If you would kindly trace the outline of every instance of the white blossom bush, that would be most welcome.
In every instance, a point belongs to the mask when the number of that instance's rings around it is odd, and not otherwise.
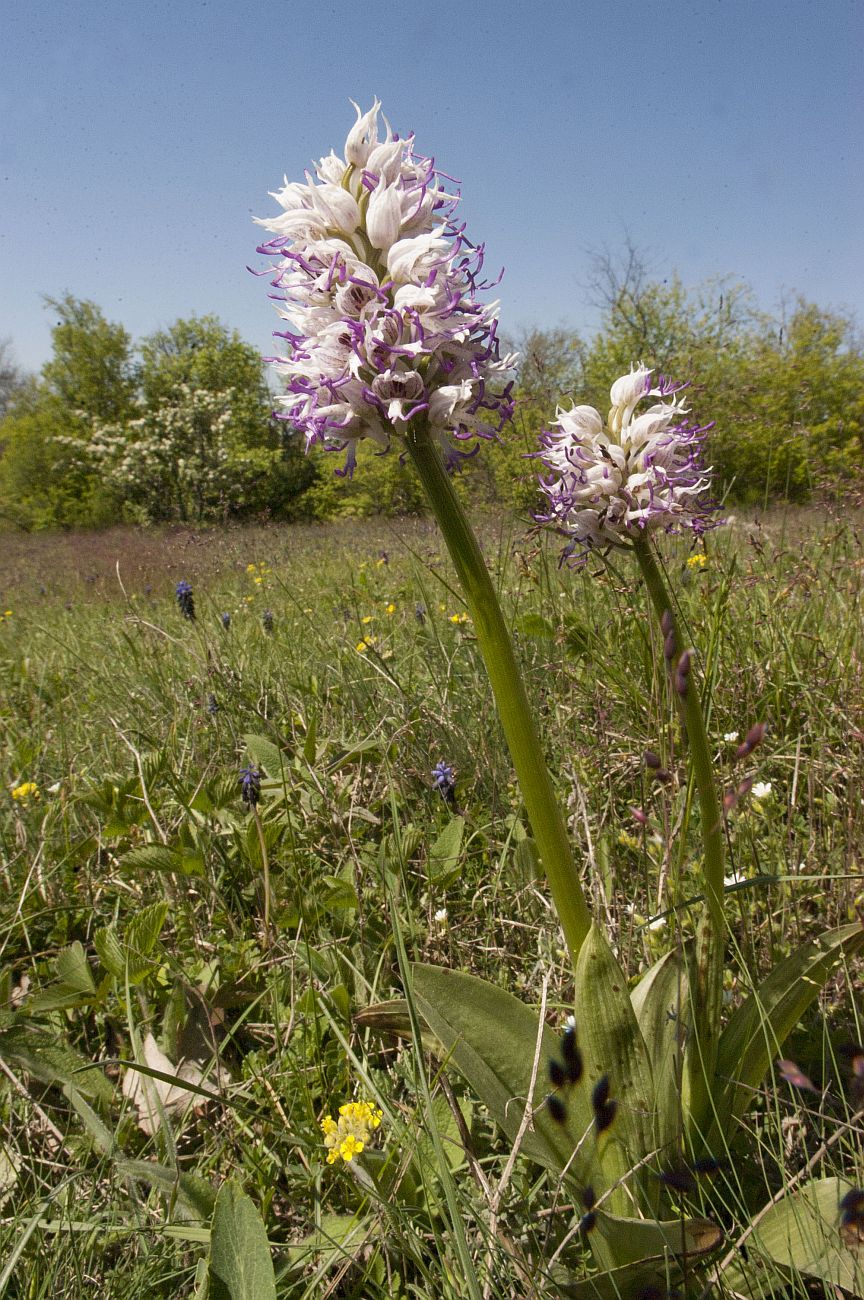
[[[238,432],[237,397],[231,389],[219,393],[181,383],[174,398],[122,424],[92,422],[89,436],[61,436],[55,440],[72,450],[81,466],[97,472],[122,502],[126,518],[142,522],[171,519],[183,522],[199,522],[245,511],[264,503],[263,487],[283,456],[278,446],[250,446]]]

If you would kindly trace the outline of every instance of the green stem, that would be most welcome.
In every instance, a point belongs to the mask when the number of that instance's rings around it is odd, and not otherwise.
[[[487,567],[438,448],[425,425],[417,425],[406,438],[406,444],[434,512],[456,570],[472,620],[531,825],[573,963],[591,926],[591,918],[573,857],[566,827],[557,801],[511,641]]]
[[[690,998],[692,1039],[687,1054],[687,1102],[684,1113],[689,1113],[691,1137],[695,1142],[712,1119],[712,1089],[720,1027],[725,931],[723,898],[724,866],[723,824],[699,690],[691,672],[688,688],[683,697],[673,690],[686,735],[693,775],[700,807],[703,845],[703,879],[705,910],[697,932],[696,988]],[[636,556],[658,619],[673,612],[672,602],[649,540],[643,537],[635,543]],[[669,665],[673,680],[677,664],[684,647],[678,646]]]

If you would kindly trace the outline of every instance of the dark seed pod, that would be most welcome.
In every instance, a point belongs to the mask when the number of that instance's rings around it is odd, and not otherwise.
[[[581,1217],[579,1224],[579,1229],[582,1234],[586,1235],[592,1231],[596,1226],[597,1220],[597,1214],[593,1211],[589,1211]]]
[[[659,755],[649,749],[645,749],[643,756],[643,760],[646,767],[656,771],[662,769],[662,761]]]
[[[610,1082],[608,1074],[604,1074],[596,1083],[592,1091],[592,1107],[596,1110],[607,1103],[611,1094]]]
[[[595,1109],[595,1124],[597,1133],[599,1134],[607,1130],[613,1122],[617,1111],[617,1103],[613,1098],[602,1105],[602,1106]]]
[[[661,616],[660,625],[664,636],[667,636],[674,631],[674,620],[671,611],[666,609]]]
[[[567,1074],[564,1067],[557,1059],[553,1058],[548,1061],[548,1072],[550,1081],[553,1087],[560,1088],[566,1084],[567,1080]]]
[[[660,1181],[666,1186],[673,1190],[684,1193],[692,1192],[696,1185],[696,1180],[689,1170],[683,1169],[673,1169],[662,1172],[658,1175]]]
[[[595,1191],[592,1185],[588,1184],[583,1189],[581,1195],[582,1203],[587,1212],[594,1208],[596,1201],[596,1196]]]
[[[664,656],[667,661],[671,661],[675,655],[677,647],[677,641],[674,630],[668,633],[664,640]]]
[[[581,1080],[584,1070],[582,1053],[578,1046],[575,1026],[569,1026],[565,1029],[562,1039],[561,1046],[567,1080],[570,1085],[575,1085]]]
[[[555,1123],[562,1124],[566,1122],[567,1116],[567,1109],[565,1104],[559,1097],[554,1094],[547,1095],[545,1103],[550,1116]]]
[[[729,1161],[724,1157],[702,1157],[694,1161],[692,1167],[694,1173],[698,1176],[712,1176],[721,1171],[729,1167]]]

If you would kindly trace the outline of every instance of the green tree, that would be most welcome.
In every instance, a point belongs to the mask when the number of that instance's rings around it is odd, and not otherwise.
[[[94,302],[78,299],[68,293],[59,299],[46,298],[46,305],[57,317],[52,333],[53,356],[42,368],[43,384],[64,413],[80,413],[88,417],[104,420],[120,420],[132,412],[136,391],[136,374],[132,359],[131,338],[123,326],[106,320],[100,308]]]

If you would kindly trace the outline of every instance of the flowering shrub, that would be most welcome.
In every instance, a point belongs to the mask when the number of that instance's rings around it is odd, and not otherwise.
[[[236,432],[235,395],[232,390],[216,392],[181,384],[172,399],[122,424],[94,424],[89,435],[57,439],[73,449],[81,464],[97,471],[126,504],[128,515],[145,521],[169,518],[196,522],[226,514],[239,512],[257,503],[263,482],[282,458],[279,448],[253,447],[242,442]]]

